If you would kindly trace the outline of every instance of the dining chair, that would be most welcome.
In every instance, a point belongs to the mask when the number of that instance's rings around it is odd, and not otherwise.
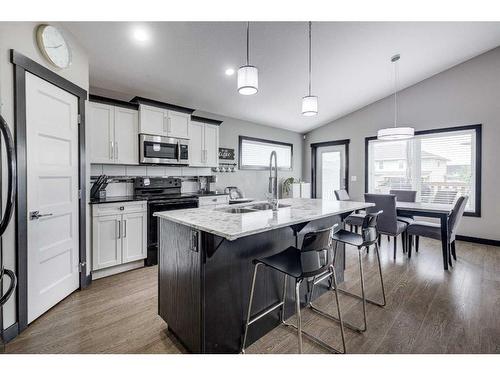
[[[434,197],[432,201],[432,203],[443,204],[453,204],[456,198],[458,193],[457,191],[443,190],[438,190]]]
[[[417,190],[403,190],[391,189],[388,194],[395,194],[397,202],[416,202]],[[415,220],[412,215],[397,215],[397,220],[404,222],[408,225]],[[405,231],[403,234],[404,238],[402,239],[406,242],[408,241],[407,234]]]
[[[378,233],[394,237],[394,259],[396,259],[397,243],[397,236],[403,233],[407,227],[406,223],[397,220],[396,201],[396,196],[392,194],[375,194],[365,193],[365,202],[372,203],[376,205],[366,209],[366,213],[374,213],[379,211],[383,211],[379,216],[377,222],[377,229]],[[403,251],[406,251],[406,244],[402,235],[401,237],[402,247]],[[380,235],[378,240],[380,246]]]
[[[421,236],[431,238],[437,240],[441,240],[441,225],[437,223],[422,221],[415,221],[408,226],[407,231],[409,236],[408,247],[408,257],[411,258],[412,246],[412,237],[416,235],[416,242],[415,249],[418,253],[418,238]],[[455,260],[457,259],[456,254],[456,247],[455,243],[457,230],[467,204],[468,196],[460,196],[456,201],[449,218],[449,230],[448,234],[449,246],[448,253],[452,255]]]
[[[358,233],[358,228],[360,228],[363,224],[365,216],[365,213],[360,213],[356,212],[356,213],[351,214],[344,219],[345,224],[350,226],[350,230],[351,232],[354,226],[354,232]],[[348,193],[344,188],[339,190],[335,190],[334,193],[338,201],[350,201],[351,199]]]

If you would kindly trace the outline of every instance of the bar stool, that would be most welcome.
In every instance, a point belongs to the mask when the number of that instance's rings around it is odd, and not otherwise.
[[[338,291],[349,296],[359,299],[363,301],[363,327],[358,327],[346,322],[343,323],[344,326],[359,333],[365,332],[367,328],[366,307],[366,302],[382,307],[386,305],[386,300],[382,273],[380,259],[378,242],[377,241],[379,235],[376,228],[378,216],[384,211],[379,211],[374,213],[367,213],[362,224],[361,234],[355,233],[342,229],[335,233],[332,238],[335,241],[333,265],[334,267],[336,257],[337,247],[339,242],[350,245],[355,246],[358,250],[359,267],[361,284],[361,296],[339,288]],[[380,280],[382,292],[382,303],[366,298],[365,292],[363,268],[362,257],[362,249],[371,245],[375,245]],[[313,287],[311,293],[311,302],[308,303],[312,310],[326,317],[335,321],[340,321],[337,317],[322,311],[312,303],[312,299],[314,291],[314,285],[333,276],[327,272],[318,276],[313,282]],[[338,289],[333,284],[333,288]]]
[[[245,353],[246,340],[249,326],[281,306],[281,323],[296,330],[298,334],[298,343],[299,353],[302,353],[302,335],[331,352],[342,354],[346,352],[343,325],[336,284],[336,278],[331,251],[332,230],[339,224],[335,224],[335,226],[305,234],[301,249],[291,246],[279,253],[268,257],[253,260],[254,270],[247,315],[241,352]],[[330,273],[334,288],[342,339],[342,351],[337,350],[323,341],[307,333],[302,331],[302,326],[300,306],[300,286],[303,281],[325,273]],[[251,312],[254,294],[257,272],[260,266],[270,267],[284,275],[282,300],[269,307],[263,312],[254,317],[251,316]],[[295,304],[297,325],[286,322],[285,317],[285,304],[287,280],[289,276],[295,280]]]

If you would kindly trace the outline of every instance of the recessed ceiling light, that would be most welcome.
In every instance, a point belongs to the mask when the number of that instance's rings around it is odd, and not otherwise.
[[[149,40],[150,38],[148,31],[143,28],[135,28],[133,32],[133,36],[135,40],[141,42],[145,42]]]
[[[225,70],[225,74],[229,76],[233,75],[235,72],[236,71],[232,68],[229,68]]]

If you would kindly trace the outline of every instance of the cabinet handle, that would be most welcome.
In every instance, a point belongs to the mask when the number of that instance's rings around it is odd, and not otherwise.
[[[120,239],[121,237],[121,221],[119,220],[117,220],[117,229],[118,227],[117,231],[118,235],[117,233],[117,239]]]
[[[110,150],[109,150],[110,152],[109,159],[113,159],[114,151],[114,142],[112,141],[110,141]]]
[[[166,122],[166,119],[168,123],[168,119],[167,116],[164,116],[163,121],[163,132],[166,133],[168,132],[168,126]]]
[[[115,146],[114,144],[115,151],[114,149],[115,153],[115,159],[118,159],[119,151],[118,147],[118,143],[119,142],[115,141]]]
[[[126,238],[127,236],[127,220],[125,220],[123,221],[124,225],[124,229],[123,232],[124,230],[123,238]]]
[[[169,116],[167,119],[167,133],[171,133],[171,119]]]

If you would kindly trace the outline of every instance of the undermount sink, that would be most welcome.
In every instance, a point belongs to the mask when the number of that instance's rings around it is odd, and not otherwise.
[[[261,211],[271,210],[272,208],[271,204],[267,203],[261,203],[257,204],[241,207],[223,208],[219,208],[216,210],[222,211],[228,213],[239,214],[256,212]],[[277,209],[282,208],[290,207],[290,205],[283,204],[279,204]]]
[[[255,210],[243,207],[239,207],[241,208],[232,208],[226,209],[228,208],[223,209],[222,211],[229,213],[239,214],[244,213],[249,213],[257,211]]]
[[[264,210],[270,210],[272,209],[272,205],[268,203],[259,203],[248,207],[250,208],[250,209],[263,211]],[[278,204],[278,209],[281,208],[291,207],[289,206],[291,205],[282,204]]]

